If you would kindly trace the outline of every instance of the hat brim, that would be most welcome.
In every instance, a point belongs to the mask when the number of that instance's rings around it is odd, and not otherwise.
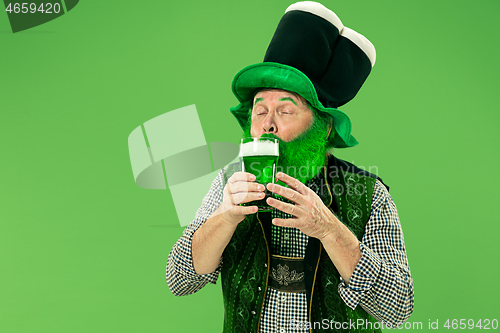
[[[265,62],[248,66],[239,71],[234,78],[232,84],[232,91],[240,103],[239,105],[230,109],[242,128],[246,126],[255,91],[264,88],[281,89],[290,91],[298,94],[304,98],[316,109],[332,116],[334,125],[335,133],[332,131],[330,142],[334,148],[345,148],[354,146],[358,144],[357,140],[351,135],[351,123],[349,117],[341,111],[335,108],[325,108],[319,100],[314,85],[308,77],[296,68],[278,63],[269,62]]]

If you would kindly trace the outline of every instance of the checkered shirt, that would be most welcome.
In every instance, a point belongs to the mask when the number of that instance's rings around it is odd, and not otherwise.
[[[377,180],[374,187],[370,218],[366,225],[365,232],[360,243],[361,258],[352,275],[347,286],[341,277],[338,291],[345,304],[354,310],[359,305],[379,321],[397,325],[408,319],[413,310],[413,284],[407,260],[403,235],[395,204],[384,185]],[[196,214],[195,218],[185,229],[182,236],[174,245],[169,255],[166,272],[167,283],[172,293],[177,296],[193,294],[209,283],[215,284],[223,263],[222,258],[218,267],[213,273],[200,275],[196,273],[192,262],[191,245],[193,234],[210,216],[218,207],[222,201],[224,168],[216,178]],[[261,316],[259,332],[307,332],[291,324],[308,322],[306,293],[282,292],[268,288]],[[274,254],[278,254],[293,257],[304,257],[308,236],[294,228],[273,227],[271,241]]]

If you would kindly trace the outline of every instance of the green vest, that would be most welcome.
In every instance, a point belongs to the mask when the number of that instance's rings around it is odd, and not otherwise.
[[[236,333],[257,332],[267,290],[270,266],[271,226],[270,213],[258,213],[248,217],[239,224],[223,254],[223,264],[221,276],[224,306],[225,307],[223,333]],[[311,332],[338,332],[330,322],[355,322],[359,319],[373,321],[377,321],[358,305],[354,311],[345,304],[338,293],[338,286],[340,282],[340,275],[318,239],[310,237],[306,248],[304,260],[305,268],[305,280],[309,321],[312,327]],[[358,168],[348,162],[329,156],[328,167],[317,176],[321,178],[318,194],[324,202],[335,214],[357,237],[361,242],[365,227],[370,215],[372,198],[376,176]],[[237,166],[231,165],[224,176],[226,180],[237,170]],[[359,329],[345,329],[341,332],[368,332],[362,324]]]

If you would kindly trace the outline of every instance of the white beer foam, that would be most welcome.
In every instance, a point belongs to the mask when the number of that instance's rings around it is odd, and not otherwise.
[[[264,155],[269,156],[269,155],[274,156],[279,156],[278,148],[278,144],[272,142],[258,141],[254,141],[245,143],[240,145],[240,150],[239,157],[248,156],[260,156]]]

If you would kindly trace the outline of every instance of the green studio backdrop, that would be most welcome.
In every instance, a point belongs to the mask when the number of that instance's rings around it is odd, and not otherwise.
[[[135,185],[128,154],[127,137],[137,125],[166,112],[195,103],[207,142],[237,142],[242,133],[228,108],[237,104],[229,89],[233,75],[244,66],[261,61],[281,14],[292,1],[123,1],[117,2],[83,0],[67,14],[28,30],[12,33],[6,12],[0,15],[0,153],[0,261],[1,265],[0,332],[221,332],[223,316],[220,282],[188,297],[173,297],[165,282],[165,265],[172,246],[182,233],[169,190],[146,190]],[[500,320],[497,204],[499,180],[498,127],[500,119],[497,98],[499,85],[498,40],[500,3],[496,0],[464,1],[372,1],[340,2],[327,0],[322,2],[337,13],[345,25],[367,36],[377,48],[377,63],[356,99],[340,109],[350,115],[359,147],[336,151],[337,156],[377,173],[389,184],[399,212],[415,288],[415,310],[409,321],[423,323],[422,331],[438,319],[441,331],[446,319]],[[192,128],[189,123],[179,123],[184,135],[189,138]]]

